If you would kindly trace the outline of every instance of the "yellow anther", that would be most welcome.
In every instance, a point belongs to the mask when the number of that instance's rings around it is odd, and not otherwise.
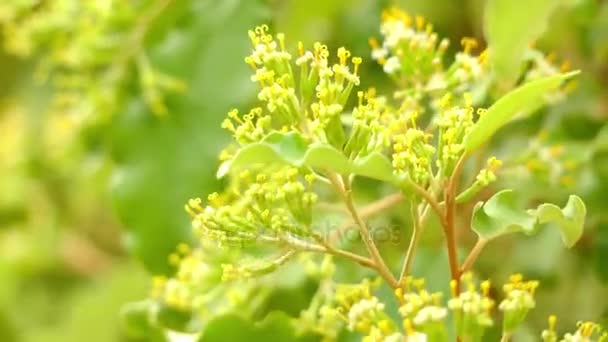
[[[380,320],[382,321],[378,322],[378,327],[384,333],[390,333],[392,329],[389,321],[385,319],[386,320]]]
[[[517,273],[510,276],[510,282],[516,284],[522,282],[523,278],[523,275],[519,273]]]
[[[248,56],[247,58],[246,56],[244,60],[254,71],[257,70],[257,66],[254,60],[251,56]]]
[[[340,64],[342,65],[346,65],[346,63],[351,54],[350,51],[349,51],[343,47],[340,47],[337,52],[337,55],[339,59]]]
[[[285,37],[284,33],[277,33],[276,35],[277,39],[279,42],[279,44],[281,51],[285,51]]]
[[[423,30],[424,28],[425,22],[425,18],[421,16],[416,16],[415,18],[416,24],[416,28],[419,30]]]
[[[304,45],[302,41],[298,41],[298,52],[299,56],[303,56],[305,52],[304,47]]]
[[[481,287],[483,295],[487,297],[488,295],[489,297],[489,293],[491,286],[491,284],[489,280],[488,280],[481,282]]]
[[[461,45],[462,45],[464,49],[464,53],[470,53],[470,51],[478,46],[478,43],[476,39],[471,37],[463,37],[461,40]]]
[[[485,108],[478,108],[477,111],[476,110],[478,116],[480,117],[487,113],[488,110]]]
[[[481,65],[485,65],[487,63],[489,51],[488,49],[484,49],[480,54],[478,57],[478,60]]]
[[[548,319],[549,330],[552,331],[554,331],[556,326],[557,321],[557,317],[554,315],[550,315]]]
[[[356,75],[358,73],[359,67],[362,63],[362,58],[360,57],[353,57],[352,60],[351,60],[354,66],[354,74]]]
[[[403,322],[403,326],[405,331],[408,336],[411,336],[415,334],[415,331],[412,323],[410,319],[405,319]]]
[[[362,91],[358,91],[357,94],[358,100],[358,104],[361,108],[363,105],[364,92]]]

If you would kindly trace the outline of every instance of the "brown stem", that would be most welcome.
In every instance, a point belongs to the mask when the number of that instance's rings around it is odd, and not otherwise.
[[[436,200],[431,193],[430,193],[425,189],[421,187],[417,184],[413,182],[412,182],[408,184],[411,189],[413,190],[426,201],[435,212],[440,218],[444,215],[442,215],[442,210],[440,205]]]
[[[444,230],[447,245],[451,279],[455,281],[457,292],[460,292],[460,272],[457,251],[457,247],[455,227],[455,210],[456,208],[455,197],[458,190],[458,183],[464,164],[465,157],[461,157],[458,161],[450,178],[449,178],[445,194],[445,205]]]
[[[330,172],[329,179],[340,192],[343,198],[343,200],[355,223],[359,226],[360,235],[376,267],[379,274],[384,278],[388,285],[394,288],[398,287],[398,283],[385,263],[372,238],[369,230],[366,224],[360,216],[355,207],[352,197],[352,191],[339,175]]]
[[[465,260],[460,269],[461,274],[466,272],[470,270],[481,252],[487,243],[488,241],[480,238],[474,246]]]

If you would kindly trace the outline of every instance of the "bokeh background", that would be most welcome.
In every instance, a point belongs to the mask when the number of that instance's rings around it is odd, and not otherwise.
[[[123,326],[119,314],[123,304],[147,298],[151,274],[171,273],[167,257],[179,242],[190,241],[190,223],[182,207],[188,199],[220,189],[222,185],[215,177],[218,153],[230,136],[219,127],[228,109],[246,107],[255,100],[255,87],[243,58],[250,48],[247,30],[263,22],[288,36],[292,50],[299,39],[307,43],[320,40],[332,47],[346,46],[365,59],[362,87],[372,84],[383,90],[391,84],[369,57],[368,37],[377,36],[382,8],[396,4],[412,14],[423,14],[456,49],[462,36],[476,37],[484,46],[484,0],[404,0],[395,2],[376,0],[214,0],[134,1],[134,5],[109,0],[89,2],[74,0],[7,0],[0,2],[0,238],[0,341],[133,341]],[[504,281],[508,274],[518,271],[542,281],[537,306],[526,329],[541,331],[550,312],[559,315],[561,324],[572,327],[579,318],[608,323],[608,117],[608,2],[599,0],[563,0],[547,21],[547,29],[534,44],[558,62],[568,61],[571,69],[582,69],[576,87],[565,101],[529,119],[516,122],[495,148],[506,157],[536,147],[564,150],[563,155],[578,160],[578,166],[557,180],[506,173],[504,184],[529,191],[530,201],[551,200],[564,203],[568,193],[577,193],[585,199],[589,213],[585,235],[573,250],[564,250],[555,231],[548,230],[533,238],[508,237],[487,247],[478,263],[479,274]],[[448,277],[439,237],[430,236],[416,261],[415,272],[438,282]],[[532,25],[524,15],[506,18],[515,35]],[[525,14],[528,1],[513,1],[513,7]],[[474,241],[463,236],[465,246]]]

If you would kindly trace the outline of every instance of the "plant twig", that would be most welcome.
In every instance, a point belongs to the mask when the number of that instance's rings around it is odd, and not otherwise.
[[[421,221],[419,213],[417,208],[413,208],[412,213],[413,229],[412,234],[405,257],[403,262],[402,267],[399,278],[399,284],[402,285],[404,280],[409,272],[414,253],[418,243],[420,236],[421,225]]]
[[[400,193],[395,193],[379,200],[371,203],[364,207],[359,210],[360,217],[364,220],[377,214],[385,210],[402,202],[405,197]],[[335,242],[341,235],[345,230],[352,226],[356,225],[352,218],[345,221],[334,231],[330,234],[328,240],[331,242]]]
[[[457,251],[457,247],[455,229],[455,208],[456,206],[455,197],[458,190],[458,182],[464,165],[465,157],[463,156],[458,161],[451,176],[450,176],[445,193],[445,206],[444,227],[444,231],[446,239],[451,277],[456,283],[457,292],[460,292],[460,272]]]
[[[461,274],[470,270],[481,252],[487,243],[489,241],[481,238],[479,238],[460,268],[460,270]]]
[[[355,207],[352,197],[352,191],[349,187],[349,185],[344,183],[343,179],[335,173],[330,173],[328,177],[341,194],[344,202],[354,221],[359,227],[360,235],[374,263],[379,274],[384,278],[388,285],[394,288],[398,287],[398,283],[385,263],[372,238],[369,230],[366,224],[361,217]]]

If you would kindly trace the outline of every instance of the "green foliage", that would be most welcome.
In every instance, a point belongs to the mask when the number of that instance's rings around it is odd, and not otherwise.
[[[509,0],[490,0],[485,9],[484,27],[490,50],[490,59],[497,78],[508,85],[512,84],[520,74],[521,65],[529,45],[533,42],[546,30],[550,16],[561,2],[550,0],[534,0],[525,4],[525,10],[518,6],[514,6]]]
[[[553,204],[548,203],[540,204],[537,209],[524,210],[520,209],[513,190],[501,190],[484,203],[479,203],[474,207],[471,228],[478,234],[481,239],[488,240],[493,239],[502,235],[517,232],[521,232],[527,235],[531,235],[537,232],[538,228],[547,223],[554,223],[559,229],[565,246],[572,247],[582,236],[586,211],[583,201],[577,195],[571,195],[566,205],[563,209]]]
[[[374,153],[355,161],[349,160],[342,152],[330,145],[318,143],[307,144],[304,138],[296,133],[271,133],[259,143],[250,144],[238,151],[232,160],[225,162],[218,171],[218,177],[223,177],[229,168],[239,170],[253,165],[266,164],[285,164],[297,167],[308,167],[319,170],[323,169],[343,173],[351,173],[385,181],[393,182],[397,181],[393,175],[390,163],[385,157],[378,153]]]
[[[515,116],[532,112],[542,106],[544,98],[548,92],[557,88],[565,81],[577,74],[579,71],[569,72],[569,73],[552,76],[532,81],[521,86],[505,95],[495,102],[480,118],[464,138],[465,150],[469,153],[477,149],[495,134],[497,130],[506,124]]]
[[[581,317],[606,324],[606,194],[608,190],[606,164],[605,65],[608,4],[591,0],[559,1],[535,0],[522,6],[506,1],[397,1],[414,16],[379,0],[281,1],[213,0],[204,2],[163,0],[81,2],[77,0],[0,2],[0,80],[4,86],[0,103],[0,341],[216,341],[257,339],[272,341],[412,341],[481,340],[604,341],[608,336],[599,324],[578,321]],[[136,268],[146,269],[155,275],[148,287]],[[231,111],[223,124],[220,117],[230,108],[253,108],[248,112]],[[249,35],[254,46],[247,47],[246,29],[265,23]],[[131,255],[143,263],[143,267],[131,265]],[[220,123],[235,139],[219,133]],[[525,280],[513,271],[539,280]]]

